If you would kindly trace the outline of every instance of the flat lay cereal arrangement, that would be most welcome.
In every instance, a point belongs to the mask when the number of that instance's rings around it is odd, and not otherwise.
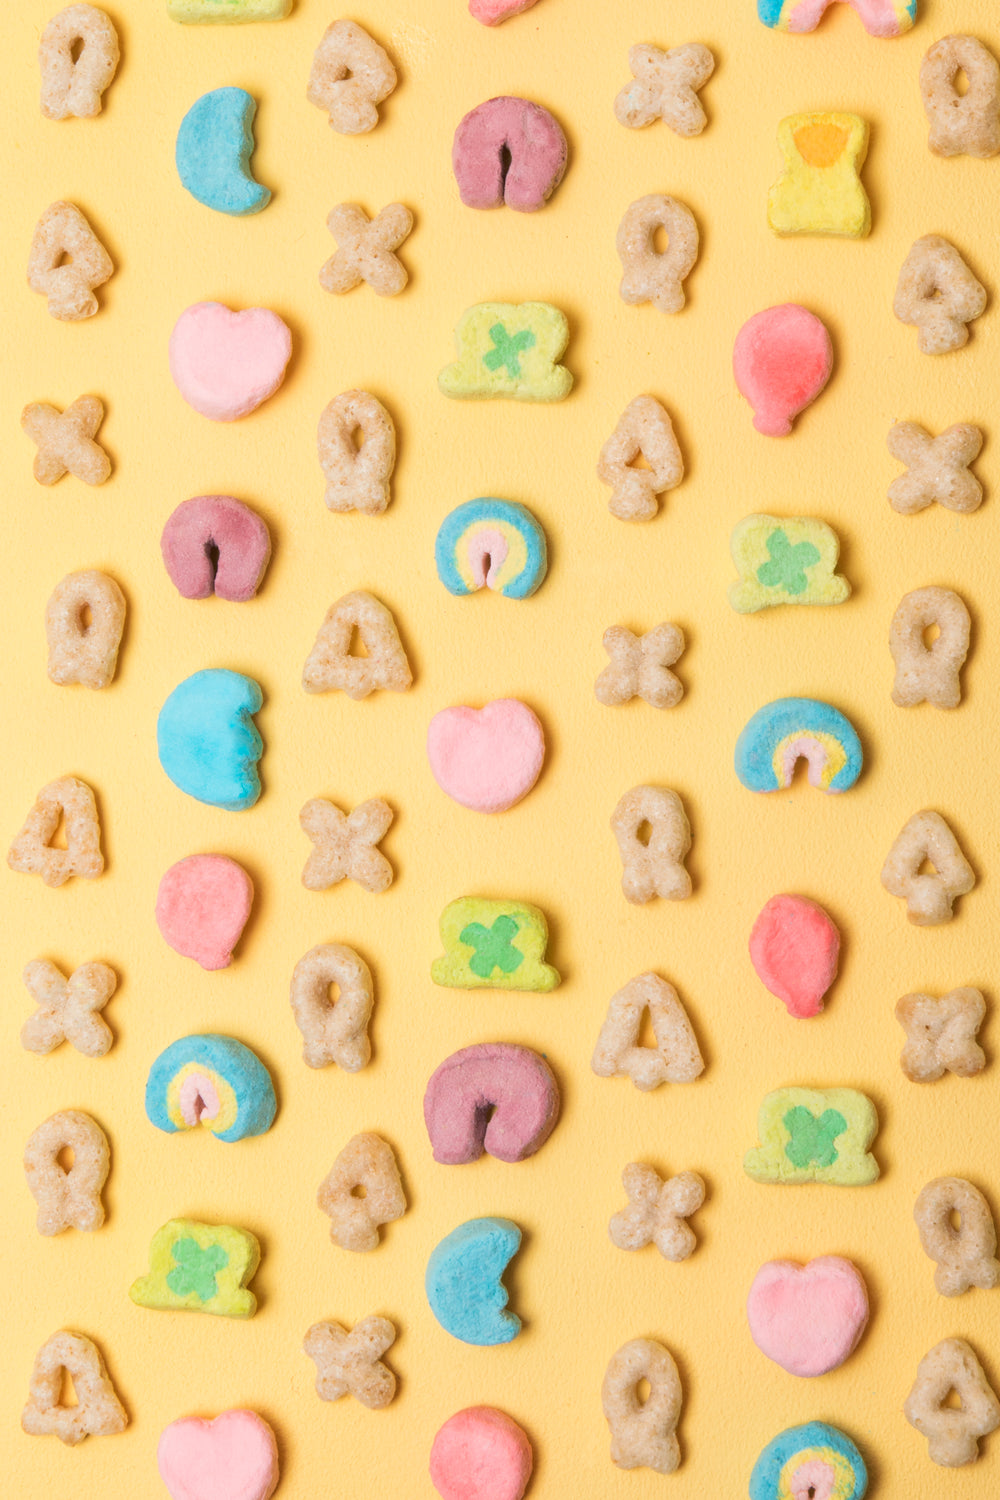
[[[992,1493],[1000,1440],[995,1043],[997,857],[994,431],[1000,226],[1000,21],[990,0],[632,0],[373,0],[343,16],[319,0],[156,0],[135,8],[22,0],[4,41],[7,219],[3,241],[7,619],[2,948],[8,1007],[0,1182],[8,1212],[0,1433],[11,1494],[264,1500],[273,1493],[490,1500],[569,1494],[819,1500]]]

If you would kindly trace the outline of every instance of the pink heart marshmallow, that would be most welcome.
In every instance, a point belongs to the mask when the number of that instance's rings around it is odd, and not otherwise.
[[[434,716],[428,729],[427,752],[432,772],[439,786],[458,803],[473,810],[493,813],[507,810],[521,800],[535,784],[545,757],[545,740],[542,725],[529,707],[517,699],[493,700],[480,710],[464,706],[449,707]]]
[[[869,1309],[866,1285],[859,1271],[848,1259],[825,1255],[803,1265],[781,1260],[764,1263],[756,1275],[747,1300],[747,1317],[754,1343],[768,1357],[790,1373],[810,1378],[838,1368],[854,1350],[868,1322]]]
[[[268,1500],[277,1486],[279,1475],[277,1447],[273,1431],[261,1417],[249,1410],[235,1409],[224,1412],[212,1420],[188,1418],[175,1421],[163,1431],[158,1445],[157,1458],[160,1474],[173,1500]]]
[[[469,0],[469,9],[474,18],[486,25],[496,25],[531,8],[537,0]]]
[[[215,421],[233,421],[253,411],[280,388],[292,350],[291,331],[278,315],[265,307],[234,311],[217,302],[202,302],[187,308],[176,321],[169,343],[169,365],[175,384],[186,402],[203,415]]]

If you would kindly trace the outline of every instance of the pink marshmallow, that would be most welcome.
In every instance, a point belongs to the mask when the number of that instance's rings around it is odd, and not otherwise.
[[[491,26],[496,25],[531,8],[537,0],[469,0],[469,10],[473,17],[482,23]]]
[[[529,792],[539,776],[545,756],[545,737],[541,724],[530,708],[518,699],[493,700],[480,710],[460,705],[440,711],[432,720],[428,728],[427,753],[432,772],[439,786],[458,803],[474,810],[493,813],[509,809]]]
[[[429,1080],[422,1107],[435,1161],[444,1164],[465,1164],[479,1159],[484,1152],[508,1163],[520,1162],[539,1150],[553,1130],[560,1111],[560,1096],[557,1081],[545,1060],[531,1049],[513,1044],[478,1044],[458,1051],[443,1062]]]
[[[185,401],[204,416],[217,421],[233,421],[249,414],[280,388],[292,350],[291,332],[282,319],[270,309],[258,308],[234,311],[217,302],[202,302],[187,308],[177,320],[169,340],[169,365],[174,382]]]
[[[750,318],[742,327],[734,345],[733,366],[736,385],[754,409],[754,427],[764,435],[783,436],[791,432],[793,418],[821,394],[832,372],[833,352],[829,333],[820,319],[799,304],[783,304],[763,311]]]
[[[521,1500],[532,1472],[533,1458],[531,1443],[522,1428],[504,1412],[490,1407],[471,1407],[458,1412],[446,1421],[436,1434],[430,1456],[430,1473],[433,1485],[443,1500]]]
[[[748,1325],[755,1344],[768,1357],[790,1373],[805,1377],[815,1377],[839,1367],[854,1350],[868,1322],[869,1310],[866,1282],[852,1262],[840,1256],[823,1256],[802,1265],[795,1262],[779,1260],[765,1263],[759,1270],[750,1289],[747,1304]]]
[[[227,496],[213,495],[195,497],[180,504],[169,517],[161,537],[161,549],[165,566],[172,581],[185,598],[202,599],[213,595],[235,602],[244,602],[255,596],[269,559],[271,548],[269,530],[263,519],[242,502]]]
[[[173,1500],[269,1500],[278,1484],[279,1470],[277,1447],[273,1431],[267,1423],[252,1410],[236,1409],[224,1412],[212,1420],[189,1418],[177,1420],[164,1429],[158,1444],[157,1459],[160,1474]]]
[[[253,882],[243,867],[230,858],[219,855],[194,855],[179,861],[163,875],[158,889],[155,912],[158,927],[167,944],[181,955],[196,959],[205,970],[215,970],[227,967],[250,914],[254,892]]]
[[[754,968],[765,987],[785,1004],[790,1014],[798,1018],[813,1017],[822,1011],[824,997],[837,975],[839,958],[840,938],[838,929],[822,907],[806,898],[790,895],[777,895],[768,901],[757,918],[749,938],[749,951]]]
[[[455,133],[451,161],[464,205],[483,210],[506,205],[516,210],[530,212],[540,210],[562,180],[567,165],[568,145],[561,127],[548,110],[528,100],[513,96],[502,96],[491,99],[465,115]]]

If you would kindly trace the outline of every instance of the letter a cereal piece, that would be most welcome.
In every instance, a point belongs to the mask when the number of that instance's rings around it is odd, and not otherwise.
[[[680,1450],[676,1432],[682,1401],[681,1385],[675,1362],[669,1352],[655,1340],[635,1339],[620,1347],[609,1362],[602,1385],[602,1407],[611,1432],[611,1456],[614,1464],[623,1469],[649,1467],[662,1474],[674,1473],[680,1463]],[[648,1397],[642,1401],[638,1389],[644,1380],[650,1386]]]
[[[114,679],[126,608],[124,596],[116,581],[99,570],[84,570],[66,576],[56,587],[46,606],[45,623],[49,653],[47,669],[50,680],[59,685],[78,684],[95,689],[105,688]],[[90,611],[90,621],[84,624],[84,613]]]
[[[382,799],[370,798],[347,815],[326,799],[316,798],[305,804],[300,813],[300,825],[315,845],[304,870],[302,880],[308,890],[324,890],[348,877],[372,893],[381,893],[393,882],[393,869],[377,846],[393,822],[393,812]]]
[[[969,336],[968,324],[980,316],[986,308],[987,294],[956,248],[942,236],[930,235],[917,240],[912,247],[901,269],[893,304],[894,313],[899,320],[919,328],[918,347],[924,354],[935,355],[959,349],[967,343]]]
[[[889,642],[896,670],[891,699],[898,706],[911,706],[927,701],[939,708],[950,709],[959,705],[962,695],[959,673],[968,653],[971,622],[968,610],[958,593],[943,588],[929,587],[912,591],[900,601],[892,621]],[[930,646],[925,645],[924,631],[934,625],[940,631]]]
[[[1000,151],[1000,65],[987,47],[975,37],[964,35],[949,35],[938,40],[927,52],[920,69],[920,86],[924,107],[930,126],[929,149],[938,156],[951,157],[964,153],[977,158],[991,158]],[[959,94],[954,83],[959,72],[964,72],[968,85],[965,94]]]
[[[549,303],[529,302],[520,304],[482,303],[469,308],[462,316],[454,333],[459,358],[439,373],[438,386],[448,397],[481,399],[504,398],[535,402],[551,402],[565,399],[573,384],[571,371],[558,363],[569,342],[569,325],[564,313]]]
[[[395,1341],[396,1331],[392,1323],[385,1318],[368,1316],[355,1325],[349,1333],[337,1322],[318,1322],[308,1330],[303,1346],[304,1351],[317,1366],[316,1392],[324,1401],[335,1401],[349,1393],[371,1410],[380,1409],[392,1402],[396,1386],[395,1376],[380,1358]]]
[[[787,116],[779,123],[778,142],[785,159],[784,172],[771,188],[768,199],[768,224],[777,235],[826,235],[859,238],[867,236],[871,226],[870,204],[859,176],[867,152],[869,132],[867,121],[850,113],[816,113]]]
[[[377,106],[393,92],[397,82],[396,72],[386,52],[363,27],[349,20],[339,19],[328,27],[314,55],[307,90],[307,99],[319,108],[328,110],[330,127],[339,133],[352,135],[369,132],[379,123]]]
[[[613,626],[605,631],[602,644],[611,659],[596,681],[595,694],[599,702],[607,706],[619,706],[637,696],[655,708],[661,709],[676,706],[685,692],[682,683],[669,669],[685,650],[685,637],[678,626],[664,623],[639,636],[623,626]]]
[[[22,1412],[21,1427],[29,1435],[56,1435],[67,1445],[75,1445],[90,1435],[111,1435],[121,1432],[128,1424],[128,1417],[119,1400],[98,1347],[85,1336],[60,1329],[49,1338],[36,1355],[29,1387],[29,1399]],[[71,1378],[77,1398],[77,1405],[63,1405],[62,1400],[63,1379],[67,1375]]]
[[[744,614],[783,604],[836,605],[850,597],[851,587],[846,578],[836,572],[839,550],[838,536],[826,522],[814,517],[779,517],[757,514],[746,517],[735,526],[730,541],[730,551],[740,576],[728,589],[729,602],[735,611]]]
[[[982,486],[969,467],[979,454],[983,444],[983,433],[972,424],[956,424],[934,438],[919,423],[901,422],[891,428],[886,442],[893,457],[908,466],[908,472],[896,478],[889,487],[888,496],[893,509],[902,514],[913,514],[936,502],[955,512],[970,513],[978,509],[983,497]]]
[[[34,960],[25,967],[22,978],[37,1005],[37,1010],[24,1025],[21,1032],[22,1046],[39,1055],[47,1055],[65,1041],[70,1041],[77,1051],[91,1058],[103,1057],[113,1045],[113,1033],[99,1014],[115,992],[118,978],[110,967],[100,962],[86,963],[75,970],[67,980],[55,965],[46,960]]]
[[[624,271],[620,289],[621,298],[630,305],[652,302],[662,313],[669,314],[680,312],[686,300],[682,284],[698,259],[699,233],[695,219],[688,208],[678,200],[663,194],[650,194],[632,203],[621,220],[617,233],[616,246]],[[658,229],[664,230],[668,240],[666,249],[660,252],[655,245],[655,236]]]
[[[613,488],[608,510],[619,519],[626,521],[643,521],[651,519],[657,514],[657,495],[678,486],[684,477],[684,464],[669,415],[659,402],[647,395],[634,398],[623,412],[615,429],[602,448],[596,471],[600,480]],[[639,456],[648,464],[648,468],[632,467]]]
[[[985,1054],[975,1040],[986,1014],[985,1002],[980,991],[969,986],[951,991],[938,1000],[921,992],[902,997],[896,1004],[895,1015],[908,1037],[900,1059],[903,1071],[910,1080],[916,1082],[935,1081],[947,1070],[960,1077],[974,1076],[986,1066]]]
[[[881,883],[888,892],[906,901],[909,922],[921,926],[939,925],[952,920],[954,899],[970,892],[975,886],[976,878],[951,829],[943,817],[935,811],[925,809],[913,815],[898,835],[886,859],[881,875]],[[925,859],[934,867],[930,873],[919,873]]]
[[[23,873],[38,873],[47,885],[57,888],[75,875],[88,879],[96,878],[103,872],[104,862],[100,847],[100,831],[94,794],[87,784],[70,776],[49,783],[40,791],[21,830],[10,846],[7,861],[10,868]],[[65,823],[66,847],[60,848],[51,844],[62,819]]]
[[[155,1234],[150,1249],[150,1272],[133,1283],[128,1294],[135,1304],[157,1310],[191,1310],[238,1319],[251,1318],[258,1307],[255,1295],[246,1287],[259,1267],[260,1244],[251,1232],[230,1225],[214,1225],[178,1218],[162,1226]]]
[[[37,1227],[39,1233],[46,1236],[58,1234],[70,1227],[86,1232],[98,1230],[106,1217],[100,1194],[109,1173],[109,1148],[107,1138],[99,1125],[85,1112],[69,1110],[53,1114],[34,1131],[25,1147],[24,1168],[28,1186],[38,1206]],[[59,1161],[59,1153],[68,1149],[73,1155],[72,1165],[65,1169]]]
[[[609,1226],[610,1238],[617,1247],[629,1251],[638,1250],[653,1242],[664,1258],[676,1263],[685,1259],[696,1249],[697,1239],[685,1220],[703,1205],[706,1186],[699,1174],[688,1171],[664,1180],[654,1168],[634,1161],[624,1168],[622,1182],[629,1199],[628,1205],[612,1217]]]
[[[615,115],[620,123],[629,128],[641,128],[660,118],[677,134],[686,137],[699,136],[708,121],[697,94],[714,72],[715,58],[706,46],[694,43],[664,51],[647,44],[637,44],[630,48],[628,58],[635,79],[621,90],[615,101]]]
[[[297,1025],[304,1038],[303,1059],[309,1067],[318,1068],[334,1063],[350,1073],[361,1069],[370,1061],[371,1049],[367,1031],[374,1000],[373,982],[369,968],[356,952],[345,945],[328,944],[314,947],[296,964],[291,983],[290,1000]],[[330,998],[334,985],[337,989],[336,1000]]]
[[[55,484],[68,472],[85,483],[96,486],[105,482],[111,473],[111,463],[106,451],[94,440],[104,418],[104,405],[98,397],[81,396],[62,412],[47,403],[31,403],[21,412],[21,428],[38,448],[33,467],[34,477],[38,483],[48,486]]]
[[[408,281],[408,273],[394,253],[408,236],[413,226],[413,216],[409,209],[399,203],[388,204],[371,220],[357,203],[342,203],[332,209],[327,218],[327,227],[337,241],[338,249],[322,268],[319,276],[321,287],[332,293],[345,293],[365,282],[380,296],[393,296],[402,291]]]
[[[392,613],[370,593],[358,591],[342,596],[328,611],[303,671],[303,690],[314,693],[342,690],[354,700],[362,699],[375,690],[405,691],[412,684],[412,674]],[[355,630],[359,643],[368,655],[353,655],[350,648]]]
[[[395,1221],[405,1213],[407,1205],[395,1156],[390,1146],[375,1133],[362,1133],[353,1137],[342,1150],[317,1193],[318,1207],[331,1219],[330,1236],[334,1243],[348,1251],[367,1252],[379,1247],[379,1226]],[[357,1193],[358,1188],[364,1189],[363,1195]]]
[[[992,1290],[1000,1281],[1000,1261],[996,1260],[997,1238],[995,1225],[987,1200],[973,1184],[961,1178],[943,1177],[929,1182],[918,1195],[913,1212],[922,1248],[937,1265],[934,1278],[937,1291],[947,1297],[963,1294],[970,1286]],[[954,1214],[958,1217],[958,1227],[951,1221]]]
[[[878,1129],[878,1119],[874,1106],[866,1095],[849,1088],[815,1090],[788,1086],[768,1094],[759,1108],[758,1127],[761,1143],[744,1157],[744,1170],[755,1182],[793,1184],[820,1182],[842,1186],[866,1186],[879,1176],[879,1165],[868,1149]]]
[[[928,1438],[930,1459],[938,1465],[953,1468],[975,1461],[979,1457],[978,1440],[1000,1427],[1000,1405],[975,1353],[964,1340],[949,1338],[936,1345],[921,1360],[913,1386],[904,1405],[904,1414],[911,1425]],[[947,1404],[947,1398],[953,1390],[960,1400],[957,1408]]]
[[[390,481],[396,458],[395,429],[392,419],[382,404],[367,392],[351,390],[342,393],[329,403],[320,417],[317,438],[320,465],[327,480],[325,503],[330,510],[341,512],[356,510],[370,516],[382,514],[390,503]]]
[[[623,866],[622,887],[627,900],[635,904],[644,904],[655,896],[671,900],[685,899],[691,895],[691,879],[682,863],[691,846],[690,826],[679,796],[672,790],[648,786],[637,786],[622,796],[612,816],[611,827],[616,839]],[[650,836],[645,842],[639,837],[643,824],[650,824]]]
[[[592,1059],[592,1070],[600,1077],[626,1076],[642,1091],[654,1089],[664,1082],[687,1083],[699,1078],[705,1065],[687,1014],[674,987],[650,971],[636,977],[613,996]],[[649,1047],[638,1045],[644,1011],[648,1011],[656,1045]]]
[[[529,903],[464,896],[448,904],[441,915],[439,930],[445,952],[433,961],[430,974],[434,983],[446,987],[466,989],[488,989],[548,993],[560,983],[560,973],[545,961],[548,938],[547,922],[543,912]]]
[[[60,201],[52,204],[42,215],[35,228],[28,261],[28,282],[32,290],[47,297],[49,314],[60,321],[81,321],[98,313],[99,304],[92,290],[108,281],[115,269],[110,257],[80,209],[68,202]]]
[[[113,79],[120,56],[118,35],[114,26],[104,11],[90,4],[73,4],[58,12],[47,24],[40,39],[38,57],[41,76],[41,112],[47,119],[60,120],[71,116],[87,118],[96,116],[102,109],[102,95]]]

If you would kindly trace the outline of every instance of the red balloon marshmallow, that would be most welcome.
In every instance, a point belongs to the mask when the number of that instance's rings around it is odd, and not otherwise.
[[[818,317],[799,304],[788,303],[759,312],[745,323],[736,338],[733,354],[733,368],[737,386],[754,409],[754,426],[759,433],[772,436],[785,436],[791,432],[792,420],[819,395],[826,385],[832,371],[833,353],[829,331]]]
[[[807,898],[785,894],[772,897],[760,912],[750,935],[749,948],[752,964],[765,987],[785,1004],[791,1015],[800,1018],[813,1017],[822,1011],[824,997],[836,977],[839,958],[840,936],[837,927],[822,907]]]

